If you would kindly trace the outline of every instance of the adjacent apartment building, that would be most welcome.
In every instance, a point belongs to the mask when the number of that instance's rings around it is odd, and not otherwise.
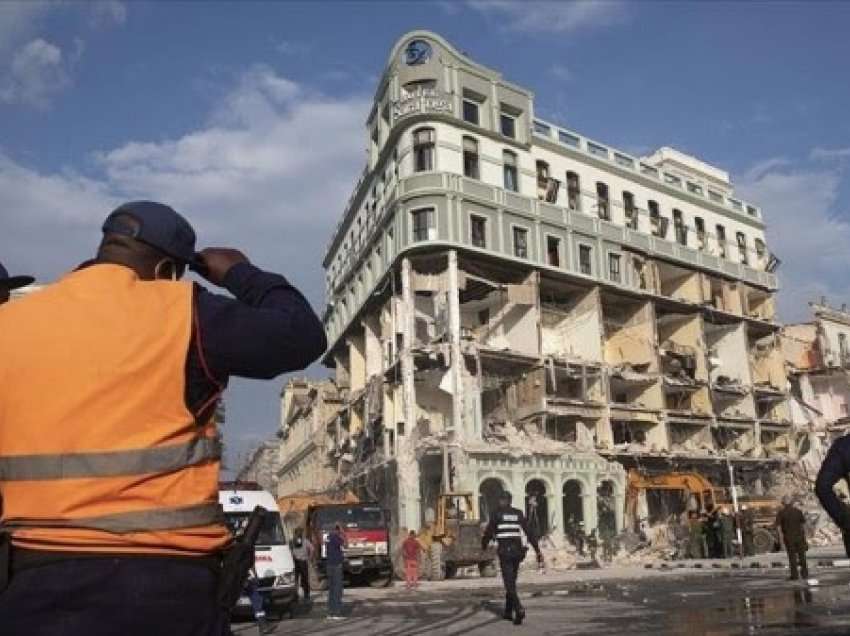
[[[743,481],[795,452],[786,378],[775,319],[776,263],[765,242],[765,221],[757,205],[739,199],[726,172],[668,147],[640,158],[535,116],[533,93],[465,55],[437,34],[418,30],[404,35],[392,48],[366,122],[367,162],[324,255],[328,303],[324,315],[330,346],[324,362],[334,370],[341,406],[324,424],[323,460],[334,476],[328,480],[381,500],[392,511],[398,527],[417,528],[430,518],[440,490],[475,492],[484,517],[501,489],[509,490],[543,531],[584,520],[585,528],[621,529],[628,471],[698,470],[721,484],[732,461]]]

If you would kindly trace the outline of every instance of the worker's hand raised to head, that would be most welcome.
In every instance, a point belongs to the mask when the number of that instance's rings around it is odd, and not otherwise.
[[[247,257],[239,250],[228,248],[219,248],[213,247],[202,250],[200,254],[207,269],[203,276],[211,283],[218,286],[223,286],[224,279],[230,269],[238,263],[245,263],[249,262]]]

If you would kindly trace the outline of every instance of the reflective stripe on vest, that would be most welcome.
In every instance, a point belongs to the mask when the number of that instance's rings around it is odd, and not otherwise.
[[[223,508],[217,503],[204,503],[181,507],[156,509],[112,514],[95,517],[72,519],[6,519],[2,525],[7,528],[77,528],[98,530],[118,534],[197,527],[224,522]]]
[[[0,457],[0,481],[31,481],[107,477],[171,472],[207,461],[221,459],[222,445],[216,438],[194,438],[188,443],[142,449],[102,452],[63,454],[43,454]]]

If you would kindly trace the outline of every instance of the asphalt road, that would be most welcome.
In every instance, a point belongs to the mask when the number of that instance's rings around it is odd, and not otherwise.
[[[663,578],[593,583],[521,586],[528,615],[525,623],[518,627],[500,618],[502,598],[496,590],[467,587],[460,579],[453,588],[411,594],[397,587],[359,599],[357,589],[349,591],[346,603],[348,618],[343,621],[327,621],[323,596],[317,598],[311,612],[302,607],[295,619],[285,619],[277,625],[276,634],[297,635],[327,634],[334,635],[364,634],[374,636],[479,635],[577,635],[664,634],[693,636],[762,635],[850,635],[850,570],[817,570],[818,586],[809,586],[785,580],[786,572],[779,570],[760,571],[729,571],[690,575],[671,574]],[[258,630],[251,622],[233,625],[236,636],[254,636]]]

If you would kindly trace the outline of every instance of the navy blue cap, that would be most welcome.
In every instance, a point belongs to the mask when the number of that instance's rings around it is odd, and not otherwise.
[[[112,233],[127,236],[151,246],[182,263],[189,265],[193,269],[203,268],[202,260],[195,251],[196,235],[192,227],[186,219],[169,206],[160,203],[148,201],[136,201],[123,204],[110,213],[102,227],[103,233]],[[130,217],[137,222],[128,223],[121,217]]]
[[[0,286],[1,286],[7,289],[15,289],[29,285],[35,281],[34,277],[21,275],[17,276],[9,276],[8,272],[2,264],[0,264]]]

